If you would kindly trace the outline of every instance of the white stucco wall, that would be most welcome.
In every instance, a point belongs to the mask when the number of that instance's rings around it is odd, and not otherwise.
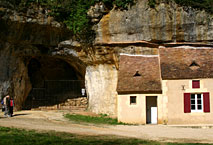
[[[117,116],[118,114],[118,121],[121,122],[133,124],[146,124],[146,96],[157,96],[158,117],[158,124],[162,124],[163,122],[163,113],[162,115],[163,109],[163,100],[162,95],[158,94],[128,94],[126,95],[118,95],[118,105],[117,107],[118,111]],[[136,104],[131,105],[130,102],[130,96],[137,96]]]

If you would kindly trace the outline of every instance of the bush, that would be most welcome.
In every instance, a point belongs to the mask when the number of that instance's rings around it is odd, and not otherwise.
[[[177,4],[181,6],[185,6],[189,7],[189,6],[196,9],[205,10],[206,12],[213,13],[213,0],[174,0]],[[152,8],[154,8],[157,3],[156,4],[156,0],[149,0],[148,5]],[[171,0],[165,0],[168,2]]]
[[[173,0],[178,4],[184,6],[191,6],[192,8],[201,9],[199,10],[204,10],[210,13],[213,13],[213,0],[201,0],[203,1],[199,0]]]

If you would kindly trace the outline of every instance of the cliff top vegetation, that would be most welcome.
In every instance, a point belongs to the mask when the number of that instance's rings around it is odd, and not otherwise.
[[[181,6],[185,6],[195,8],[195,9],[204,10],[209,13],[213,13],[213,0],[173,0],[176,3]],[[153,8],[155,7],[156,4],[157,6],[157,0],[149,0],[149,6]],[[171,1],[171,0],[163,0],[161,1],[167,2],[167,3]]]
[[[93,31],[92,30],[92,26],[95,24],[91,22],[90,17],[88,17],[87,13],[90,7],[100,2],[104,3],[104,4],[108,10],[110,10],[114,7],[123,10],[128,9],[128,7],[134,4],[136,0],[0,0],[10,4],[14,9],[18,8],[19,9],[25,9],[32,4],[43,5],[41,6],[45,7],[51,11],[49,15],[53,16],[56,20],[64,23],[73,33],[75,38],[79,40],[80,41],[86,41],[86,43],[91,42],[94,40],[95,35]],[[197,9],[204,10],[210,13],[213,13],[213,0],[174,0],[176,3],[182,6],[190,6]],[[149,7],[154,8],[156,4],[157,6],[157,0],[149,0]],[[169,0],[165,0],[163,1],[170,2],[170,0]]]

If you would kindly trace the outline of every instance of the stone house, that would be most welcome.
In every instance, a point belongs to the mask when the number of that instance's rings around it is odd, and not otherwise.
[[[119,65],[118,82],[117,86],[118,98],[118,103],[117,107],[118,115],[118,121],[129,123],[142,124],[213,124],[213,97],[210,96],[213,94],[213,49],[207,48],[200,48],[188,47],[182,46],[184,47],[166,48],[159,48],[159,55],[153,56],[148,56],[140,55],[136,56],[126,55],[121,55]]]

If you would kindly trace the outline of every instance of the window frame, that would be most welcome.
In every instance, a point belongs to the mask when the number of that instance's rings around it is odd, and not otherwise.
[[[130,96],[130,105],[136,105],[137,103],[137,96]],[[133,103],[132,100],[135,99],[135,101]]]
[[[204,106],[203,93],[191,93],[190,96],[190,104],[192,114],[194,112],[204,112]],[[198,94],[202,95],[201,96],[201,104],[198,104]],[[192,97],[192,95],[195,95],[195,99],[194,98],[193,100],[195,100],[195,103],[196,104],[192,104]],[[198,109],[198,105],[201,105],[202,109]],[[195,105],[195,109],[192,109],[192,105]]]

